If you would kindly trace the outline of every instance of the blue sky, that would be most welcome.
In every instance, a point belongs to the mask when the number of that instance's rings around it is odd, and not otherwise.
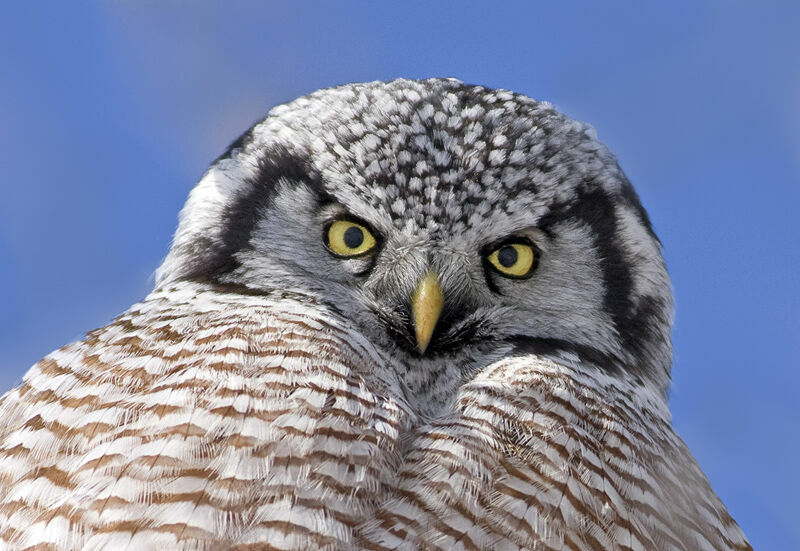
[[[29,366],[51,350],[106,322],[149,292],[153,272],[167,250],[178,212],[191,186],[227,144],[274,105],[319,88],[348,82],[403,77],[454,76],[468,82],[506,88],[554,103],[571,116],[593,124],[635,184],[663,242],[676,296],[675,359],[671,400],[675,425],[756,549],[800,549],[800,395],[800,304],[798,226],[800,177],[800,4],[793,2],[406,2],[395,8],[376,2],[216,2],[146,2],[4,3],[0,31],[0,392],[15,385]]]

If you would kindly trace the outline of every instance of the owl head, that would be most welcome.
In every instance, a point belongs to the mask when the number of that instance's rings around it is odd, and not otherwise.
[[[276,108],[233,143],[211,167],[192,192],[183,210],[172,248],[157,274],[158,288],[189,279],[236,293],[296,292],[342,316],[381,350],[399,360],[410,389],[435,392],[445,381],[459,380],[496,357],[533,353],[567,362],[577,369],[597,369],[666,390],[670,374],[672,305],[670,284],[656,236],[636,194],[610,151],[598,141],[592,128],[563,116],[550,105],[504,90],[494,90],[449,79],[354,84],[320,91]]]

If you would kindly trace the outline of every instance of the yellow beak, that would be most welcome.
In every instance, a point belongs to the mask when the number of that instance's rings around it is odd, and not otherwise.
[[[438,282],[438,275],[430,270],[419,283],[413,295],[411,303],[416,335],[417,347],[421,354],[425,352],[429,344],[444,303],[444,298]]]

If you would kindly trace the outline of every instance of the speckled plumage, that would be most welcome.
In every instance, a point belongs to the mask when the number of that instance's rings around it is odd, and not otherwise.
[[[751,549],[670,423],[667,396],[671,358],[672,293],[657,239],[630,183],[590,127],[562,116],[549,105],[513,93],[434,79],[349,85],[316,93],[275,109],[231,146],[193,190],[152,294],[105,327],[43,358],[0,403],[0,549],[409,549],[632,549]],[[445,301],[428,349],[416,349],[409,303],[421,277],[435,272]],[[322,243],[326,223],[346,216],[373,230],[378,244],[370,255],[336,258]],[[486,253],[511,236],[535,244],[538,262],[530,278],[503,278],[487,264]]]

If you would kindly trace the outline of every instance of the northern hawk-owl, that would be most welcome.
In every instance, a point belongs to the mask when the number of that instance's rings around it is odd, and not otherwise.
[[[43,358],[0,403],[0,549],[522,550],[635,549],[679,550],[751,548],[671,424],[667,396],[671,364],[672,291],[659,244],[637,195],[613,156],[588,126],[565,117],[549,105],[511,92],[435,79],[354,84],[317,92],[275,108],[217,159],[188,197],[171,250],[157,273],[155,291],[107,325]]]

